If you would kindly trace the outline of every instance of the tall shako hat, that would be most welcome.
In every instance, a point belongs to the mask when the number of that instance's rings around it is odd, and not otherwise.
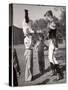
[[[27,24],[29,21],[28,10],[26,9],[24,9],[25,13],[25,18]]]
[[[44,17],[47,16],[53,16],[53,14],[51,10],[47,11],[44,15]]]
[[[28,13],[28,10],[26,9],[24,9],[25,13],[29,14]]]

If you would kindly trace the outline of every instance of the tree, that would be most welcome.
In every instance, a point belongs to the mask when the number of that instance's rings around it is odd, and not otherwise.
[[[65,7],[61,9],[61,17],[60,21],[62,32],[64,40],[66,37],[66,8]]]

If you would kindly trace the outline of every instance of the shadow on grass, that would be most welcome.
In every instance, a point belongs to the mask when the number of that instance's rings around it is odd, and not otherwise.
[[[42,82],[37,84],[37,85],[41,85],[46,84],[48,83],[50,79],[47,79]]]
[[[34,80],[40,77],[51,70],[50,66],[45,70],[44,71],[41,75],[41,73],[39,73],[33,76],[33,80]],[[66,70],[66,65],[61,65],[61,67],[60,67],[63,73],[64,70],[65,72]]]
[[[33,80],[34,80],[40,77],[44,74],[50,71],[52,69],[49,67],[45,70],[44,71],[41,75],[41,73],[39,73],[33,76]]]

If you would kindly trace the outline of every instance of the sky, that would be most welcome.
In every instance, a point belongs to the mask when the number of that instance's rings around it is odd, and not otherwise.
[[[22,23],[24,19],[24,9],[28,9],[29,11],[29,18],[34,21],[37,19],[44,18],[44,14],[45,14],[47,10],[52,10],[54,15],[59,19],[60,19],[61,11],[61,9],[62,11],[64,7],[63,6],[59,7],[61,6],[56,7],[58,6],[50,6],[36,5],[31,5],[17,4],[13,4],[13,25],[18,26],[16,27],[22,28]]]

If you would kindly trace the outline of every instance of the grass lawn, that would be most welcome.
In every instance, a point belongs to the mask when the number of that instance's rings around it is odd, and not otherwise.
[[[47,84],[63,83],[67,82],[66,81],[66,68],[65,70],[66,62],[66,58],[65,51],[66,53],[65,48],[64,46],[64,48],[62,47],[63,48],[60,47],[56,54],[56,57],[59,63],[63,66],[64,78],[64,79],[58,81],[56,80],[56,76],[51,76],[51,72],[52,74],[50,67],[50,65],[48,59],[48,50],[46,51],[47,50],[44,51],[45,57],[45,71],[43,75],[39,75],[40,72],[39,71],[38,59],[37,59],[35,55],[34,54],[33,65],[33,75],[35,78],[36,79],[30,82],[25,82],[24,80],[25,76],[24,78],[25,72],[25,61],[24,54],[25,48],[24,50],[24,45],[18,45],[13,47],[17,48],[16,49],[17,53],[20,66],[21,70],[21,74],[19,78],[18,77],[18,82],[19,86],[30,85],[34,85]]]

